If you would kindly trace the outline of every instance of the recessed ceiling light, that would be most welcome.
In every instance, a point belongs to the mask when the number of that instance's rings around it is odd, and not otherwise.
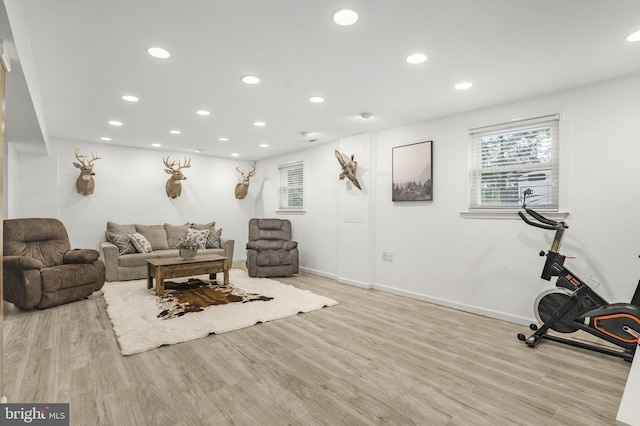
[[[112,141],[112,138],[108,137],[101,137],[100,139],[103,141]]]
[[[156,47],[152,47],[146,50],[152,56],[156,58],[163,59],[165,59],[170,57],[170,53],[166,50],[162,48]]]
[[[199,110],[195,113],[201,116],[209,116],[211,113],[209,111],[205,110]]]
[[[458,90],[465,90],[470,88],[474,85],[472,83],[468,82],[462,82],[457,84],[453,87]]]
[[[323,97],[319,96],[313,96],[309,98],[309,101],[313,103],[320,103],[324,102],[325,99]]]
[[[139,98],[135,96],[131,95],[123,95],[121,98],[126,101],[131,102],[138,102],[139,100]]]
[[[182,133],[181,132],[180,130],[179,130],[173,129],[175,130],[170,130],[169,133],[177,135]]]
[[[260,82],[260,78],[256,76],[252,75],[246,75],[242,77],[242,81],[247,84],[256,84]]]
[[[626,40],[630,42],[640,41],[640,31],[637,31],[627,36]]]
[[[334,13],[333,17],[333,21],[337,24],[343,26],[348,26],[354,24],[358,19],[358,14],[353,9],[345,8],[339,10]]]
[[[156,147],[161,147],[161,144],[157,143],[152,143],[151,146]]]
[[[217,139],[220,141],[225,142],[229,141],[229,139],[225,137],[221,137]]]
[[[364,112],[360,114],[360,117],[364,119],[370,119],[372,117],[372,113],[366,112]]]
[[[113,126],[122,126],[123,124],[122,122],[114,120],[110,120],[112,121],[109,121],[109,124]]]
[[[268,148],[269,146],[269,144],[264,143],[259,145],[261,148]]]
[[[419,64],[424,62],[427,60],[427,56],[423,54],[419,53],[415,53],[408,56],[407,55],[406,62],[407,62],[411,64]]]
[[[265,122],[257,121],[253,123],[254,125],[258,127],[262,127],[266,126],[266,123]]]
[[[238,153],[231,153],[231,156],[236,157],[240,156],[239,155]]]

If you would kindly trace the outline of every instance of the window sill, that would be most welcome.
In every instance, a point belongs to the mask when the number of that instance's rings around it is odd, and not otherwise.
[[[470,211],[460,212],[460,217],[468,219],[520,219],[516,211],[512,210],[507,211],[495,210],[488,210],[484,211]],[[570,213],[568,212],[550,212],[540,211],[540,213],[551,220],[562,221],[568,217]]]
[[[306,210],[276,210],[277,215],[278,214],[291,215],[301,215],[306,214]]]

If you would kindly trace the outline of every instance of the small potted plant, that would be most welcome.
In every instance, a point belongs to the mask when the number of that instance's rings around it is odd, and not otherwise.
[[[176,245],[179,250],[180,256],[184,259],[190,259],[196,256],[199,246],[196,237],[189,238],[185,237],[181,237]]]

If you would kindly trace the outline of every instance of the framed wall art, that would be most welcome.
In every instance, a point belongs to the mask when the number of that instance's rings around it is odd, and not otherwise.
[[[432,160],[432,149],[433,141],[426,141],[417,143],[395,147],[392,148],[392,202],[418,201],[433,201]]]

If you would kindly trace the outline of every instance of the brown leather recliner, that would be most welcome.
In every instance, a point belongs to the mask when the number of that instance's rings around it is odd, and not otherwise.
[[[90,249],[76,249],[72,250],[66,229],[59,220],[48,218],[24,218],[3,220],[3,278],[4,282],[3,299],[19,307],[27,309],[38,308],[47,308],[82,299],[101,289],[105,281],[105,265],[99,258],[99,251]]]
[[[299,273],[299,260],[298,243],[292,239],[291,221],[284,219],[262,219],[252,218],[249,222],[248,242],[246,246],[247,252],[247,269],[249,277],[281,277]]]

